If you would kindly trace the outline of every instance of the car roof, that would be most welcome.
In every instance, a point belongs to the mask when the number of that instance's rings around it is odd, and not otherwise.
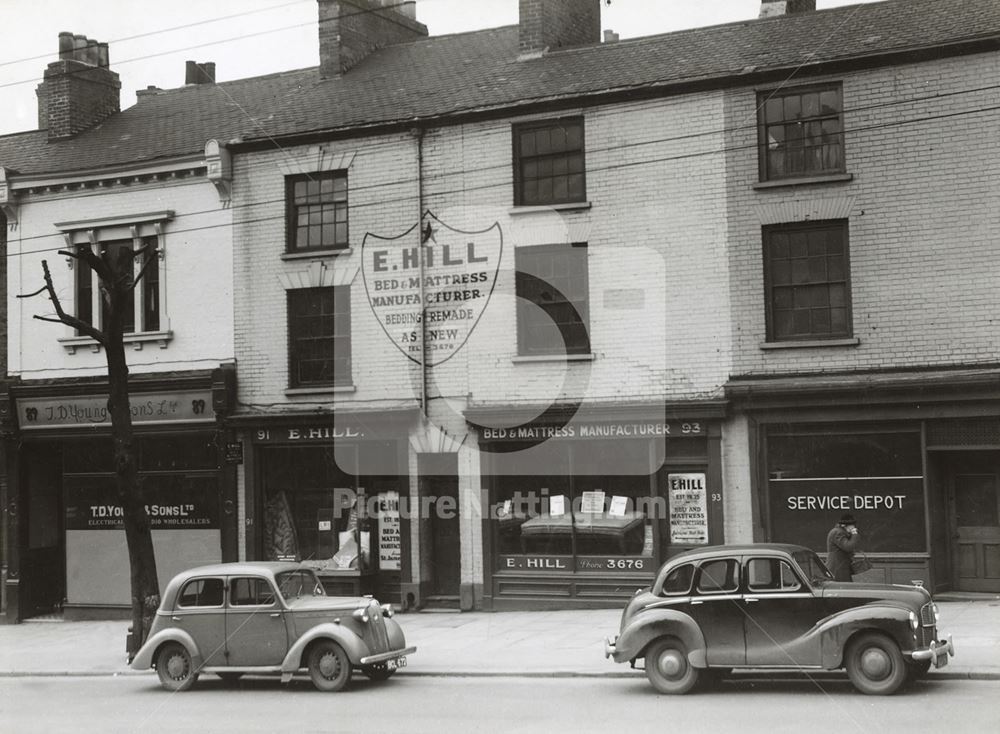
[[[753,543],[749,544],[735,544],[708,546],[684,551],[670,558],[668,562],[672,565],[679,560],[683,561],[698,560],[711,557],[733,555],[761,554],[788,555],[798,552],[812,550],[801,545],[781,543]]]
[[[213,575],[257,574],[270,576],[285,571],[294,570],[302,568],[301,564],[295,562],[281,561],[274,562],[264,561],[257,562],[238,562],[211,564],[188,569],[178,574],[175,578],[188,578],[196,576]]]

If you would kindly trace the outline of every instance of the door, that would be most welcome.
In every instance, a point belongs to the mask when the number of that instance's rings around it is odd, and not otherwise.
[[[808,634],[819,620],[826,616],[822,599],[815,596],[786,561],[776,558],[751,558],[745,564],[746,593],[743,598],[745,610],[744,624],[746,635],[746,665],[769,666],[815,666],[821,663],[819,636]]]
[[[422,498],[432,501],[427,505],[430,509],[429,525],[430,537],[423,540],[430,545],[430,595],[458,597],[460,592],[461,568],[461,555],[457,458],[457,454],[426,454],[421,456]]]
[[[234,577],[229,580],[229,603],[226,613],[226,629],[227,663],[232,666],[275,666],[282,662],[288,649],[285,614],[268,579],[253,577]]]
[[[952,564],[955,589],[963,591],[1000,592],[1000,460],[987,461],[981,459],[955,466],[951,479],[949,496],[952,537]]]
[[[220,666],[226,664],[225,653],[224,579],[220,577],[199,577],[187,581],[179,594],[171,616],[171,625],[188,633],[194,641],[202,656],[205,666]]]
[[[706,643],[708,664],[715,666],[728,666],[743,665],[746,660],[743,605],[739,589],[739,560],[734,558],[707,561],[701,564],[698,572],[695,589],[690,605],[690,614],[700,627]]]
[[[20,616],[26,618],[52,613],[60,610],[66,594],[65,567],[65,535],[63,517],[61,453],[57,444],[43,444],[26,448],[24,457],[21,507],[27,508],[22,529],[21,579],[22,590]]]

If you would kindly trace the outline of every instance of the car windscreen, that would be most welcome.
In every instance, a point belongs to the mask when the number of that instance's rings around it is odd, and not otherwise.
[[[812,584],[828,581],[834,578],[823,562],[814,551],[808,550],[797,551],[792,554],[794,559],[806,577]]]
[[[276,579],[280,593],[286,599],[307,596],[326,596],[325,590],[313,570],[303,569],[276,573]]]

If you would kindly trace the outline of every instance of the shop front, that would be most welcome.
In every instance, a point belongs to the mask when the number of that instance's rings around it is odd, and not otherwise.
[[[951,590],[1000,593],[1000,394],[997,369],[784,380],[735,380],[726,388],[736,410],[747,414],[751,425],[757,540],[800,543],[826,554],[826,535],[842,514],[854,515],[861,533],[860,547],[874,567],[858,579],[897,584],[921,583],[936,592]]]
[[[410,498],[407,433],[416,416],[415,410],[357,414],[301,414],[294,416],[235,415],[233,422],[245,445],[246,509],[246,558],[265,560],[300,560],[313,566],[330,594],[376,594],[380,600],[400,603],[400,584],[409,580],[408,555],[408,525],[401,516],[400,504]]]
[[[11,389],[16,420],[8,447],[10,568],[7,581],[9,622],[60,612],[68,619],[128,617],[131,595],[129,562],[122,511],[117,501],[106,387],[92,382],[38,386],[20,384]],[[225,404],[224,395],[213,400],[213,382],[210,372],[163,380],[135,379],[131,399],[139,475],[151,524],[160,587],[178,572],[196,565],[235,559],[234,483],[222,460],[215,406]]]
[[[687,413],[666,414],[662,405],[604,412],[580,411],[567,420],[556,417],[513,425],[517,413],[500,409],[477,409],[466,413],[479,432],[484,499],[483,526],[485,579],[484,606],[490,609],[567,608],[612,606],[631,596],[635,589],[649,584],[663,560],[685,549],[722,541],[723,531],[719,408],[691,407]],[[509,427],[488,427],[505,421]]]

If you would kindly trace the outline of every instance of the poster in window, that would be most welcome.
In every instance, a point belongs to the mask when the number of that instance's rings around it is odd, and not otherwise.
[[[392,490],[383,492],[378,495],[378,522],[379,566],[380,570],[399,570],[401,559],[401,531],[399,505],[399,495],[397,491]]]
[[[670,543],[681,545],[708,544],[708,522],[706,488],[706,475],[702,473],[675,473],[667,476],[670,510]]]

